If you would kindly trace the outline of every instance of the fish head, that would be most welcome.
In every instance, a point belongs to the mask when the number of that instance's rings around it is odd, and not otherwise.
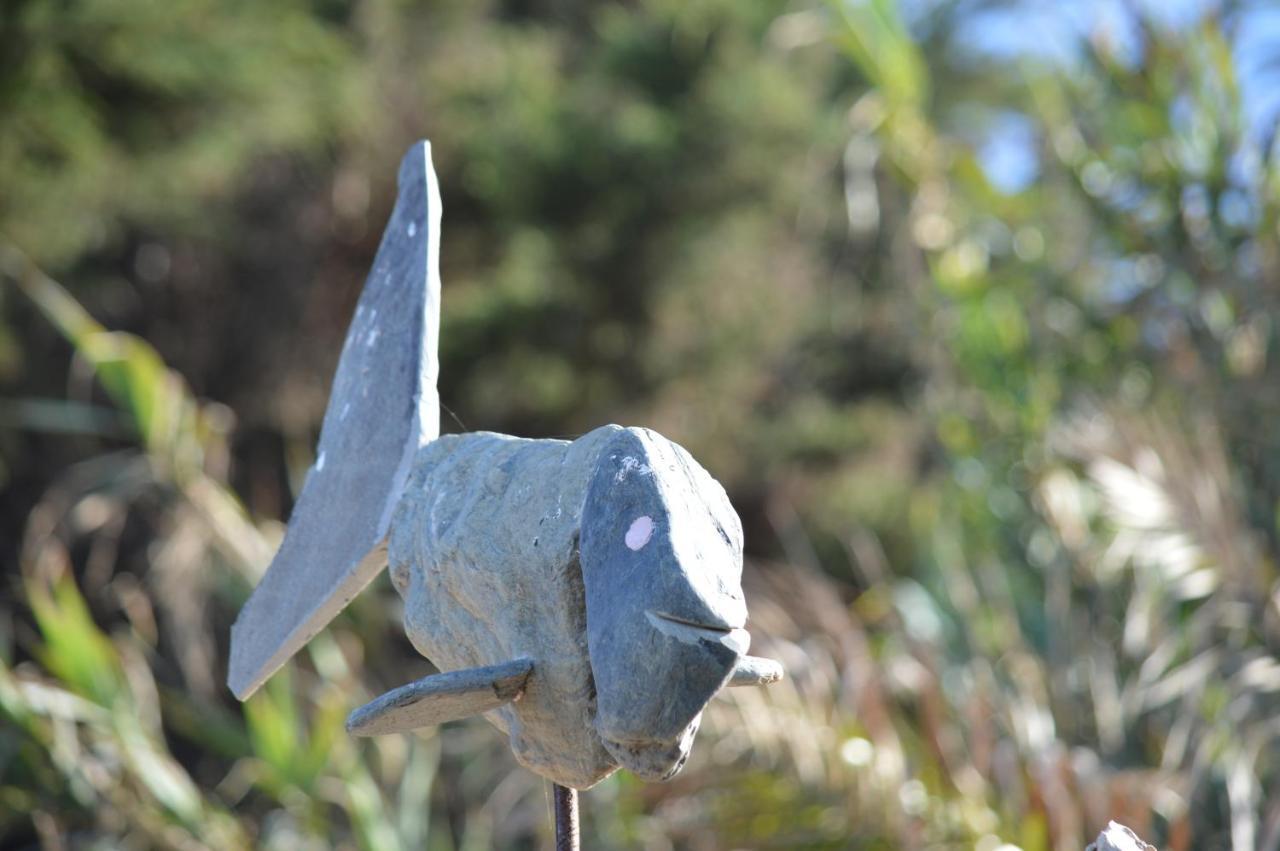
[[[647,780],[665,780],[677,773],[687,757],[705,704],[726,684],[750,643],[745,627],[747,613],[742,588],[742,528],[722,487],[680,446],[646,429],[617,429],[600,455],[585,497],[578,546],[585,593],[587,637],[596,694],[595,730],[617,763]]]

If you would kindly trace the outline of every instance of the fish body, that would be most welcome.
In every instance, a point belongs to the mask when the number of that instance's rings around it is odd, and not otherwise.
[[[405,630],[414,647],[444,672],[498,665],[517,659],[530,659],[534,669],[520,698],[483,714],[506,735],[519,762],[565,786],[587,789],[622,765],[648,779],[666,779],[685,762],[703,705],[724,685],[747,646],[741,590],[741,530],[721,487],[681,448],[652,431],[605,426],[573,441],[521,439],[487,432],[444,436],[420,449],[391,524],[389,563],[392,580],[405,602]],[[680,539],[688,526],[711,539],[700,543]]]

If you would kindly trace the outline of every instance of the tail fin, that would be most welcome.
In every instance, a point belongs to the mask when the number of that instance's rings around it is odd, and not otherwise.
[[[416,449],[438,436],[439,230],[441,203],[428,142],[416,143],[403,158],[398,175],[398,198],[349,329],[330,394],[315,461],[295,507],[282,546],[232,628],[228,685],[238,698],[245,699],[339,613],[386,565],[385,544],[392,513],[404,486]]]

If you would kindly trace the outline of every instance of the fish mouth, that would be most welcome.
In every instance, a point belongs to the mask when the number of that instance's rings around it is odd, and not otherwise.
[[[680,617],[656,610],[646,610],[645,615],[651,624],[661,633],[683,643],[693,644],[708,640],[725,646],[743,655],[748,648],[750,639],[745,629],[731,626],[723,622],[711,624],[694,622]]]
[[[661,741],[617,739],[601,736],[602,743],[619,765],[647,782],[665,782],[675,776],[685,764],[691,751],[694,738],[700,726],[701,716],[700,712],[672,741]]]
[[[701,623],[664,612],[653,610],[646,610],[647,615],[675,624],[689,627],[694,629],[720,633],[729,633],[732,628],[727,623],[719,622],[711,624]]]

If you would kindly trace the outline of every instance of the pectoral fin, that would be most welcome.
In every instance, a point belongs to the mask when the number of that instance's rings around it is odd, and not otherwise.
[[[346,728],[352,735],[369,736],[405,732],[471,716],[494,709],[519,697],[533,669],[533,661],[523,658],[496,665],[435,674],[387,692],[351,713],[346,721]]]
[[[727,685],[731,687],[754,685],[766,685],[781,680],[783,676],[783,668],[779,662],[761,657],[743,656],[738,661]]]

